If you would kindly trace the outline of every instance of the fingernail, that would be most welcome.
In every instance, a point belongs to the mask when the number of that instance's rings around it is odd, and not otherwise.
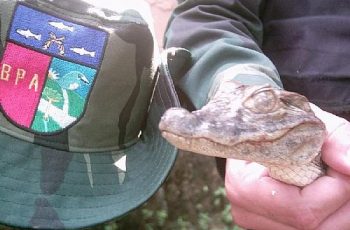
[[[231,159],[227,159],[226,165],[230,171],[238,171],[243,169],[246,165],[247,164],[246,161],[240,160]]]

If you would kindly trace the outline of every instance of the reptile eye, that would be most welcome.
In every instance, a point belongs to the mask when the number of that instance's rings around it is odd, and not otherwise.
[[[271,113],[277,110],[278,108],[278,98],[274,91],[269,89],[263,89],[255,92],[248,97],[244,103],[244,107],[245,107],[254,113]]]

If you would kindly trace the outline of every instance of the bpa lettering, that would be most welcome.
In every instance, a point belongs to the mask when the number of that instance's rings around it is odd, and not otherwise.
[[[2,81],[6,81],[8,82],[11,78],[15,77],[15,85],[17,85],[28,76],[26,76],[26,70],[18,68],[19,69],[13,69],[11,65],[4,63],[3,62],[1,69],[0,80]],[[33,90],[36,92],[38,91],[39,85],[39,76],[38,74],[34,74],[31,78],[31,80],[28,87],[29,90]]]

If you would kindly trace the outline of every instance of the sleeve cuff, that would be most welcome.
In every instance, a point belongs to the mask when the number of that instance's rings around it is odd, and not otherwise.
[[[216,92],[219,87],[219,85],[227,81],[231,81],[233,80],[246,85],[259,85],[268,84],[274,87],[279,88],[283,88],[283,86],[278,73],[275,69],[272,69],[261,65],[253,64],[238,64],[227,69],[217,74],[215,78],[212,86],[209,92],[208,99],[209,100],[214,96]]]

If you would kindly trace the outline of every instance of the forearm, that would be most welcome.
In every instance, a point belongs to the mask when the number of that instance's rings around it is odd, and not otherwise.
[[[242,1],[220,0],[196,0],[194,1],[186,1],[178,6],[173,15],[168,27],[165,44],[166,47],[182,47],[188,49],[192,54],[192,65],[188,72],[181,78],[175,80],[176,85],[187,94],[196,108],[200,108],[207,102],[210,92],[215,85],[219,84],[223,76],[235,78],[239,81],[246,84],[259,84],[266,83],[277,86],[281,86],[280,79],[274,66],[271,62],[262,52],[260,48],[263,34],[262,29],[262,24],[259,19],[259,13],[264,1]]]

